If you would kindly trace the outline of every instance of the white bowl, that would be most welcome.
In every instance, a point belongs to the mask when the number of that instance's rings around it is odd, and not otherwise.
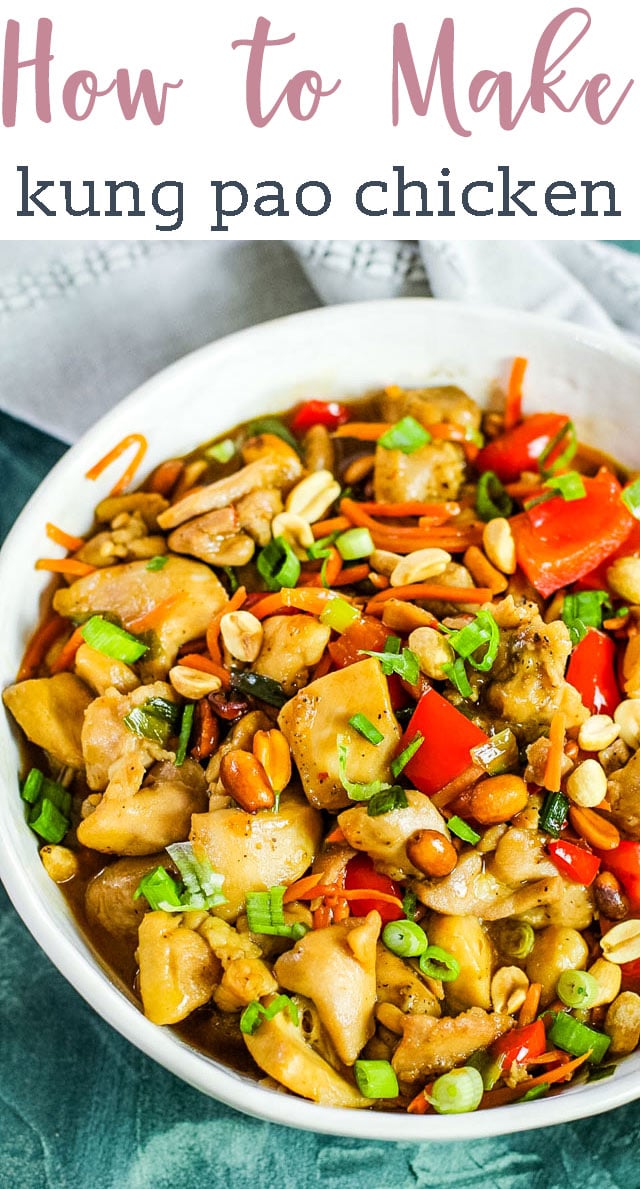
[[[352,396],[389,383],[414,385],[440,381],[457,382],[482,402],[497,377],[504,377],[515,354],[529,357],[525,408],[565,410],[575,418],[582,437],[640,468],[635,419],[640,382],[640,353],[625,343],[563,324],[499,310],[481,310],[419,298],[326,308],[288,317],[239,333],[199,351],[155,377],[108,414],[58,463],[25,508],[0,553],[0,688],[14,680],[26,642],[38,618],[40,599],[48,577],[33,570],[34,559],[53,552],[43,529],[49,520],[78,535],[88,530],[93,506],[111,487],[122,463],[93,483],[83,478],[88,468],[127,433],[143,432],[150,443],[145,470],[258,413],[283,409],[300,399]],[[3,821],[0,874],[19,914],[53,963],[104,1019],[143,1051],[191,1085],[244,1112],[282,1124],[353,1137],[407,1141],[468,1139],[551,1125],[599,1113],[640,1096],[640,1053],[628,1058],[609,1079],[567,1091],[556,1097],[459,1117],[419,1116],[326,1108],[263,1088],[188,1047],[174,1032],[152,1025],[109,979],[78,930],[60,891],[43,871],[34,836],[26,825],[17,786],[18,750],[5,715],[0,715],[0,797]]]

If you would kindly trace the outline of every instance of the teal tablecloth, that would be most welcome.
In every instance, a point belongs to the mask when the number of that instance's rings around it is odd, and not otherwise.
[[[248,1119],[187,1087],[124,1041],[89,1008],[37,947],[0,889],[0,1189],[214,1189],[311,1189],[446,1189],[493,1186],[499,1189],[640,1189],[640,1103],[577,1124],[468,1144],[386,1144],[312,1135]],[[62,444],[0,414],[0,465],[5,495],[0,504],[0,537],[5,534],[30,493],[65,448]]]

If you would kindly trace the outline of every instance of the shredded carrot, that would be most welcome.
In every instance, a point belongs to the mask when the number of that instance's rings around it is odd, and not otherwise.
[[[364,512],[373,516],[388,517],[425,517],[430,519],[442,518],[447,519],[457,516],[460,512],[460,504],[454,501],[427,503],[416,501],[410,501],[398,503],[387,503],[371,501],[363,502],[358,505]]]
[[[431,1095],[433,1087],[433,1083],[428,1083],[409,1104],[407,1108],[407,1113],[412,1114],[423,1115],[433,1110],[430,1104],[427,1100],[427,1095]]]
[[[354,524],[361,527],[367,527],[377,548],[403,553],[413,552],[419,549],[436,545],[453,552],[462,551],[472,544],[479,544],[482,538],[483,526],[478,522],[463,525],[459,527],[455,525],[432,526],[421,529],[415,527],[383,525],[370,516],[363,505],[349,499],[342,499],[340,506],[341,512]]]
[[[367,563],[362,564],[348,567],[341,569],[340,573],[331,579],[331,585],[339,588],[344,586],[357,584],[367,578],[371,569]]]
[[[346,841],[345,835],[340,827],[336,827],[331,833],[326,836],[325,843],[342,843]]]
[[[303,877],[290,885],[285,892],[283,898],[283,904],[289,903],[302,897],[306,897],[306,893],[320,883],[322,877],[322,873],[314,873]]]
[[[48,559],[42,558],[35,562],[35,569],[78,577],[85,576],[95,571],[95,567],[72,558],[54,559]]]
[[[556,1049],[548,1051],[538,1056],[531,1056],[526,1058],[525,1063],[528,1067],[534,1065],[563,1064],[567,1064],[570,1059],[569,1055],[564,1051]]]
[[[17,681],[23,681],[36,676],[50,648],[68,629],[68,621],[59,615],[55,615],[40,626],[30,641],[24,654],[17,677]]]
[[[318,884],[306,892],[298,892],[295,898],[300,900],[305,899],[312,900],[318,897],[343,897],[348,900],[376,900],[395,905],[402,908],[402,901],[398,897],[372,889],[350,889],[346,890],[335,886]]]
[[[193,669],[212,674],[220,679],[223,688],[229,688],[230,684],[230,676],[227,670],[222,666],[202,655],[193,653],[180,658],[180,664]]]
[[[528,362],[526,358],[517,357],[513,363],[507,388],[504,419],[504,431],[512,430],[522,419],[522,386]]]
[[[328,588],[336,583],[342,570],[343,561],[342,557],[337,548],[333,546],[330,549],[329,556],[326,560],[325,573],[325,583]],[[367,565],[367,573],[369,567]]]
[[[215,613],[207,629],[206,636],[207,649],[213,661],[222,664],[222,656],[219,645],[220,624],[224,615],[237,610],[242,606],[246,598],[246,590],[245,586],[240,586],[219,611]]]
[[[331,910],[327,904],[321,904],[313,913],[313,928],[318,929],[328,927],[331,923]]]
[[[505,1105],[519,1100],[530,1089],[542,1084],[552,1084],[570,1080],[576,1070],[586,1062],[591,1055],[591,1049],[588,1052],[552,1070],[547,1071],[535,1077],[524,1080],[514,1087],[505,1087],[485,1092],[479,1109],[485,1109]]]
[[[329,535],[335,532],[340,532],[349,528],[351,523],[346,516],[338,516],[323,521],[319,521],[311,526],[314,538],[316,540]]]
[[[534,1022],[538,1013],[542,988],[541,984],[536,982],[532,982],[529,987],[519,1013],[518,1020],[518,1027],[524,1027]]]
[[[69,534],[52,523],[48,522],[46,525],[46,534],[49,539],[61,546],[71,553],[77,552],[85,543],[84,539]]]
[[[561,786],[562,772],[562,762],[564,754],[566,719],[565,714],[557,710],[552,717],[549,732],[550,746],[546,761],[544,779],[544,787],[551,792],[558,792]]]
[[[278,592],[266,596],[250,608],[252,612],[259,620],[278,612],[284,607],[291,607],[318,616],[324,611],[328,602],[337,596],[329,589],[306,587],[297,588],[283,588]]]
[[[184,598],[183,592],[172,595],[156,604],[152,609],[140,616],[128,622],[128,630],[135,634],[141,633],[155,628],[162,623],[168,613],[178,602]]]
[[[323,655],[313,670],[311,680],[314,681],[326,675],[330,670],[332,663],[332,658],[329,652],[325,650]]]
[[[334,432],[334,436],[338,438],[350,438],[362,441],[376,441],[390,428],[392,423],[388,422],[360,422],[352,421],[338,427]]]
[[[77,652],[80,647],[84,642],[84,638],[82,634],[82,628],[78,626],[64,644],[60,652],[52,664],[50,670],[52,674],[68,671],[73,666]]]
[[[350,914],[349,904],[347,900],[344,896],[336,899],[337,900],[327,902],[331,910],[333,923],[339,923],[349,918]]]
[[[492,595],[489,588],[465,588],[434,584],[422,583],[417,583],[404,586],[392,587],[378,593],[367,604],[366,610],[368,614],[374,614],[390,598],[401,600],[433,600],[456,603],[482,604],[491,601]]]
[[[180,460],[169,460],[160,464],[153,473],[148,483],[148,487],[151,492],[157,493],[168,498],[182,474],[184,469],[184,463]]]
[[[130,434],[125,437],[110,451],[87,471],[85,477],[91,480],[95,480],[116,460],[132,445],[136,446],[132,459],[120,478],[111,490],[110,495],[114,496],[122,493],[133,479],[147,451],[148,443],[143,434]]]

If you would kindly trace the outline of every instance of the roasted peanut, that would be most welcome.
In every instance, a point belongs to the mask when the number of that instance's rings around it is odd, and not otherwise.
[[[632,992],[627,991],[619,995],[612,1004],[607,1013],[603,1030],[611,1037],[610,1053],[618,1055],[622,1055],[634,1052],[640,1040],[640,996]]]
[[[335,480],[331,471],[324,469],[315,471],[300,481],[288,495],[285,505],[286,511],[290,512],[302,517],[310,523],[320,520],[340,494],[340,484]]]
[[[597,999],[589,1005],[592,1007],[601,1006],[612,1003],[620,991],[622,976],[620,967],[604,958],[599,958],[589,969],[588,973],[597,980],[599,990]]]
[[[183,697],[196,700],[218,691],[221,687],[221,680],[216,676],[184,665],[178,664],[169,671],[169,680],[173,688]]]
[[[607,570],[607,581],[613,591],[621,597],[625,602],[640,604],[640,557],[629,556],[617,559]]]
[[[497,824],[507,821],[526,807],[528,799],[527,787],[523,779],[514,775],[507,774],[488,778],[479,782],[475,787],[471,795],[470,806],[471,815],[482,825]]]
[[[401,558],[396,565],[390,576],[391,586],[395,587],[422,582],[442,574],[451,561],[451,555],[444,550],[437,548],[428,548],[415,551]]]
[[[486,555],[477,546],[473,545],[468,547],[463,556],[463,562],[478,586],[489,588],[494,596],[505,591],[508,585],[508,578],[490,562]]]
[[[516,561],[515,544],[511,528],[508,521],[504,518],[494,518],[486,524],[483,531],[483,547],[490,562],[505,574],[512,575],[516,569]]]
[[[431,613],[409,602],[389,598],[383,605],[382,622],[385,626],[395,629],[400,635],[408,635],[418,628],[426,626],[433,627],[437,625],[438,621]]]
[[[75,876],[78,872],[79,868],[78,855],[67,847],[52,844],[43,846],[40,851],[40,856],[47,873],[54,882],[63,883]]]
[[[235,749],[225,754],[222,758],[220,766],[220,778],[226,793],[234,799],[240,807],[250,813],[273,808],[275,804],[275,795],[262,765],[252,753],[239,749]]]
[[[620,844],[620,834],[615,826],[592,809],[586,808],[580,808],[574,805],[569,809],[569,818],[573,827],[579,835],[593,847],[600,850],[613,850]]]
[[[614,713],[614,721],[619,726],[621,739],[633,750],[637,749],[640,744],[640,698],[634,698],[625,700],[619,704]]]
[[[607,788],[607,779],[603,769],[596,759],[587,759],[578,765],[569,775],[566,785],[566,790],[570,800],[580,807],[587,808],[598,806],[606,796]]]
[[[512,1014],[518,1011],[523,1004],[530,984],[527,975],[517,966],[504,966],[497,971],[491,980],[491,1000],[494,1011]]]
[[[614,926],[601,938],[600,945],[604,956],[611,962],[618,964],[623,964],[634,961],[640,957],[640,919],[631,919],[620,922]]]
[[[600,915],[610,920],[621,920],[626,917],[629,909],[628,901],[622,890],[619,882],[614,875],[608,872],[600,872],[594,881],[593,888],[596,907]]]
[[[291,779],[291,755],[288,742],[282,732],[276,729],[266,731],[262,730],[257,731],[253,739],[253,753],[263,767],[271,787],[276,795],[281,793],[287,786]]]
[[[423,626],[412,631],[409,637],[408,646],[418,659],[420,669],[426,676],[436,680],[443,680],[446,675],[444,671],[444,666],[452,664],[455,659],[453,649],[444,634],[429,626]]]
[[[392,574],[397,565],[401,560],[401,555],[395,553],[387,550],[375,549],[369,558],[369,563],[373,570],[388,577]]]
[[[249,663],[256,660],[261,650],[264,634],[262,624],[251,612],[239,610],[229,612],[222,616],[220,623],[220,631],[224,644],[231,656],[238,660]]]
[[[415,867],[426,875],[436,878],[450,874],[456,866],[457,860],[457,852],[447,837],[439,831],[426,829],[416,831],[407,840],[405,846],[406,853],[409,860]]]
[[[353,460],[346,468],[344,472],[343,479],[346,486],[354,486],[361,482],[373,469],[375,465],[375,454],[369,454]]]
[[[304,437],[304,454],[306,469],[310,472],[316,472],[322,470],[332,471],[334,466],[334,450],[332,440],[326,427],[320,424],[309,427]]]
[[[287,542],[300,560],[307,560],[307,551],[314,541],[313,533],[309,522],[301,516],[286,511],[278,514],[272,519],[271,528],[273,538],[281,537]]]
[[[583,751],[598,752],[607,748],[617,739],[620,733],[620,728],[609,715],[591,715],[580,727],[578,737],[578,744]]]

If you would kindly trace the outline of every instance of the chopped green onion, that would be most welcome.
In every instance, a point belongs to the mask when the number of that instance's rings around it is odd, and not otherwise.
[[[341,634],[361,617],[361,611],[345,600],[337,596],[328,601],[319,618],[322,624]]]
[[[408,802],[405,791],[399,786],[392,786],[391,788],[379,791],[369,799],[368,804],[367,812],[370,817],[380,816],[398,809],[407,808]]]
[[[602,1066],[590,1070],[587,1079],[587,1083],[603,1080],[613,1075],[617,1069],[617,1065],[611,1064],[612,1065]]]
[[[369,742],[374,745],[378,745],[383,741],[384,736],[372,722],[363,713],[359,713],[352,716],[349,720],[349,725],[353,727],[357,732]]]
[[[473,621],[460,630],[448,633],[448,641],[459,657],[468,662],[478,671],[486,672],[490,670],[496,659],[500,641],[499,629],[494,617],[490,612],[482,610],[478,613]],[[487,648],[481,659],[476,659],[475,654],[482,648]]]
[[[307,927],[301,922],[289,924],[285,921],[283,907],[283,898],[287,888],[283,886],[273,886],[268,891],[260,892],[247,892],[246,897],[247,922],[250,933],[279,936],[299,940],[307,931]]]
[[[467,676],[463,659],[459,657],[454,662],[442,666],[442,670],[454,686],[463,697],[471,697],[473,692]]]
[[[481,835],[476,832],[471,826],[458,816],[454,814],[447,823],[450,832],[460,839],[475,846],[480,840]]]
[[[167,852],[180,873],[185,886],[185,894],[182,898],[183,907],[190,909],[209,909],[226,903],[226,898],[221,892],[224,876],[215,872],[206,856],[201,858],[196,857],[192,843],[176,843],[166,847]]]
[[[44,797],[35,807],[29,820],[29,824],[32,830],[41,836],[46,842],[56,844],[62,841],[71,823],[48,797]]]
[[[471,1066],[462,1066],[438,1077],[433,1084],[430,1094],[424,1096],[439,1114],[450,1114],[467,1113],[476,1110],[480,1104],[484,1093],[484,1086],[482,1077],[478,1070]]]
[[[376,794],[390,791],[393,787],[379,779],[366,783],[354,782],[348,779],[346,771],[348,757],[349,741],[346,736],[339,736],[337,740],[339,773],[341,782],[350,799],[362,801],[368,801]]]
[[[412,454],[432,441],[432,435],[411,416],[406,416],[389,428],[378,440],[378,444],[388,450],[397,450],[405,454]]]
[[[394,777],[398,777],[424,742],[424,738],[420,732],[417,732],[413,739],[405,748],[391,763],[391,771]]]
[[[354,527],[343,532],[337,538],[335,544],[343,560],[350,561],[368,557],[374,552],[375,546],[368,528],[364,527]]]
[[[464,433],[464,440],[473,444],[479,448],[477,449],[482,449],[485,444],[485,438],[481,431],[471,426],[466,426]]]
[[[144,702],[144,709],[155,716],[164,720],[173,728],[177,727],[180,709],[176,703],[160,697],[151,697]]]
[[[269,1005],[265,1007],[255,999],[245,1008],[240,1018],[240,1031],[251,1036],[261,1024],[262,1020],[271,1020],[280,1012],[285,1012],[289,1017],[292,1023],[297,1026],[299,1022],[299,1014],[297,1006],[287,995],[281,994],[275,997]]]
[[[168,560],[168,556],[164,555],[156,555],[147,562],[145,567],[147,571],[157,572],[163,569]]]
[[[72,800],[71,793],[61,784],[48,778],[38,768],[32,768],[23,784],[21,792],[22,799],[26,801],[29,805],[37,807],[39,802],[46,798],[58,809],[63,816],[68,817],[70,812]]]
[[[212,459],[222,464],[227,463],[235,455],[235,443],[229,438],[225,439],[205,449],[204,454],[207,459]]]
[[[310,560],[318,560],[330,557],[330,549],[340,535],[340,530],[337,530],[330,534],[313,542],[307,549],[307,554]]]
[[[398,1081],[394,1069],[387,1060],[356,1060],[353,1068],[356,1081],[359,1090],[363,1097],[371,1099],[396,1098],[399,1093]]]
[[[629,606],[623,606],[618,608],[615,614],[614,618],[625,618],[629,613]]]
[[[444,982],[455,981],[460,973],[460,965],[457,959],[450,953],[435,945],[429,945],[420,958],[419,965],[421,974]]]
[[[563,792],[548,792],[539,815],[538,828],[555,838],[559,837],[561,831],[567,818],[569,807],[569,799]]]
[[[512,919],[501,922],[495,930],[495,940],[498,949],[503,956],[515,960],[523,960],[530,954],[535,942],[535,934],[531,925],[525,922]]]
[[[622,502],[624,503],[635,519],[640,519],[640,477],[623,489],[621,496]]]
[[[558,1012],[548,1034],[548,1038],[551,1044],[575,1056],[580,1056],[590,1051],[589,1062],[599,1064],[604,1057],[611,1043],[610,1037],[583,1024],[564,1012]]]
[[[418,957],[426,951],[428,943],[425,932],[419,925],[410,920],[401,920],[387,923],[382,931],[382,940],[386,947],[395,955],[404,958]]]
[[[164,910],[175,911],[183,908],[178,887],[175,881],[161,865],[152,871],[143,876],[133,895],[135,901],[143,895],[153,911]]]
[[[550,1088],[550,1083],[544,1082],[532,1087],[523,1094],[522,1097],[517,1100],[520,1103],[531,1101],[543,1096]]]
[[[380,652],[361,650],[361,654],[373,657],[379,661],[384,675],[389,676],[395,672],[410,685],[414,685],[418,681],[419,673],[419,661],[413,652],[407,648],[403,648],[401,653],[393,650],[392,641],[395,638],[391,637],[386,641],[386,651]]]
[[[570,471],[564,474],[556,476],[549,479],[544,482],[543,486],[549,489],[553,492],[560,494],[565,501],[570,502],[582,499],[586,497],[586,491],[583,478],[579,472],[574,471]]]
[[[467,1065],[477,1069],[482,1078],[485,1091],[492,1090],[502,1075],[504,1060],[504,1054],[494,1057],[485,1049],[483,1050],[478,1050],[467,1059]]]
[[[562,611],[562,620],[569,629],[572,643],[575,645],[583,639],[590,627],[598,628],[602,626],[604,609],[610,609],[611,605],[609,595],[603,590],[588,590],[564,595]]]
[[[152,710],[143,705],[139,707],[133,707],[129,713],[124,717],[123,721],[128,730],[140,737],[148,739],[164,748],[167,743],[172,732],[171,724]]]
[[[277,708],[282,708],[289,699],[289,695],[285,693],[280,683],[270,677],[248,671],[232,670],[231,675],[231,686],[243,694],[254,697]]]
[[[300,445],[289,429],[278,418],[271,416],[266,416],[255,419],[247,425],[247,437],[251,437],[266,434],[272,434],[279,437],[301,456],[301,449]]]
[[[44,775],[41,770],[34,767],[29,772],[22,786],[21,793],[21,798],[30,804],[33,804],[39,799],[44,779]]]
[[[519,754],[517,740],[510,728],[506,728],[490,737],[486,742],[471,749],[471,759],[483,768],[490,775],[500,775],[512,771],[517,767],[519,760]]]
[[[175,756],[174,763],[176,767],[181,767],[184,763],[191,735],[195,709],[195,703],[192,702],[185,705],[183,710],[178,745]]]
[[[415,891],[409,890],[404,893],[402,902],[403,910],[407,919],[413,923],[413,919],[415,915],[417,904],[417,897]]]
[[[128,664],[134,663],[142,657],[148,650],[148,646],[126,631],[100,616],[94,614],[84,625],[81,629],[81,634],[86,643],[92,648],[105,655]]]
[[[577,436],[573,422],[567,421],[548,443],[538,457],[538,469],[544,478],[548,478],[565,468],[572,461],[577,449]],[[547,467],[546,462],[551,458],[557,447],[564,443],[566,438],[566,444],[561,452]]]
[[[301,572],[301,563],[292,548],[284,537],[280,536],[273,539],[259,554],[256,563],[257,568],[269,590],[277,591],[284,587],[294,588]]]
[[[230,593],[233,594],[237,590],[239,585],[234,568],[231,566],[227,565],[220,567],[226,576],[229,586]]]
[[[513,503],[497,475],[491,471],[486,471],[479,478],[476,494],[476,510],[481,520],[488,522],[495,518],[505,518],[510,516],[513,510]]]
[[[587,1009],[593,1006],[598,998],[600,989],[596,978],[587,972],[580,970],[564,970],[559,976],[557,984],[557,995],[565,1005],[573,1009]]]

